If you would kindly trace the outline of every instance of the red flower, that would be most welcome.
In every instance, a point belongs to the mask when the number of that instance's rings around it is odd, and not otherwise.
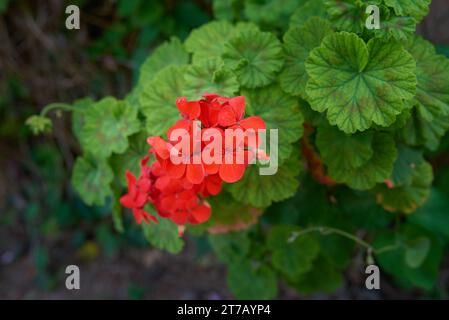
[[[151,147],[149,153],[155,157],[155,161],[148,166],[149,156],[145,157],[141,162],[141,175],[137,178],[127,170],[126,174],[128,185],[128,193],[121,197],[120,202],[123,206],[132,210],[137,223],[153,221],[157,222],[156,217],[150,214],[143,209],[147,203],[151,203],[161,217],[170,219],[178,225],[179,235],[183,233],[184,225],[188,223],[192,224],[203,223],[209,219],[211,214],[211,208],[204,198],[221,193],[223,182],[233,183],[241,179],[249,163],[255,155],[259,142],[254,150],[250,148],[247,135],[241,140],[234,137],[232,142],[225,140],[225,130],[240,130],[247,134],[249,129],[253,129],[258,140],[257,130],[266,128],[264,121],[256,116],[244,118],[245,104],[245,98],[241,96],[232,98],[225,98],[215,94],[205,94],[201,100],[195,101],[189,101],[183,97],[176,99],[176,105],[182,118],[167,130],[168,141],[156,136],[147,138],[147,142]],[[216,134],[217,130],[221,135],[221,145],[217,148],[215,141],[206,137],[210,134]],[[213,160],[220,160],[217,162],[204,161],[206,151]],[[201,136],[195,137],[198,123]],[[184,131],[175,132],[176,128]]]
[[[131,172],[127,171],[126,175],[128,183],[128,193],[120,198],[120,203],[125,207],[132,209],[136,221],[139,225],[143,220],[147,222],[151,221],[157,222],[156,217],[143,210],[143,208],[149,199],[151,199],[150,194],[151,185],[151,181],[147,178],[143,177],[136,178]]]

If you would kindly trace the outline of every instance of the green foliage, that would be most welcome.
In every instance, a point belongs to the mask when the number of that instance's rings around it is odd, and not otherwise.
[[[183,249],[184,242],[179,236],[177,226],[171,221],[167,219],[159,219],[158,223],[153,223],[149,224],[145,223],[142,224],[143,231],[145,236],[150,243],[157,248],[167,251],[174,254],[179,252]]]
[[[427,13],[430,1],[378,0],[369,2],[380,6],[381,30],[365,29],[366,0],[263,0],[215,0],[213,4],[214,15],[220,20],[207,23],[193,30],[184,42],[175,37],[155,49],[142,65],[136,86],[123,101],[108,97],[95,102],[88,99],[73,103],[72,127],[84,153],[77,158],[73,171],[72,184],[88,205],[110,205],[116,229],[126,231],[121,210],[115,206],[123,188],[123,175],[126,168],[138,174],[138,159],[147,152],[144,140],[149,135],[164,135],[169,125],[179,118],[175,102],[180,95],[197,100],[205,93],[217,93],[227,96],[244,95],[247,103],[246,114],[263,117],[269,129],[278,129],[279,150],[269,149],[270,157],[278,156],[279,166],[274,175],[260,175],[264,163],[251,164],[240,181],[227,186],[219,196],[210,198],[212,217],[206,224],[189,228],[185,231],[200,234],[209,231],[208,241],[220,260],[228,266],[228,284],[235,297],[245,299],[267,299],[276,298],[279,280],[305,294],[334,291],[342,285],[344,272],[349,266],[357,248],[374,261],[399,284],[407,288],[418,287],[431,290],[435,285],[440,265],[449,240],[447,186],[443,178],[433,187],[433,167],[441,171],[439,162],[431,158],[441,153],[447,156],[447,143],[434,153],[449,128],[449,59],[437,54],[432,44],[414,34],[416,25]],[[158,224],[142,224],[143,233],[152,246],[174,253],[182,251],[183,242],[175,225],[166,219],[160,219]],[[136,2],[119,2],[121,15],[130,15],[143,5]],[[28,122],[39,132],[48,127],[48,121],[36,116]],[[152,20],[148,15],[142,21]],[[106,201],[111,196],[113,204]]]

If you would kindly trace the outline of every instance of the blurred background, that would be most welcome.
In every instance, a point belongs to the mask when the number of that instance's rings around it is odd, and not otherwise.
[[[125,233],[115,233],[108,208],[85,206],[69,184],[74,155],[80,151],[70,129],[70,114],[53,115],[54,133],[35,137],[24,124],[25,119],[53,101],[68,102],[87,96],[95,98],[111,95],[122,98],[129,92],[138,75],[138,67],[156,45],[174,35],[184,39],[192,29],[213,19],[211,0],[163,1],[133,0],[0,0],[0,299],[207,299],[233,298],[226,285],[225,267],[216,260],[204,238],[188,236],[184,251],[177,256],[151,248],[132,220],[131,215],[126,215]],[[381,291],[369,292],[361,289],[365,280],[349,267],[344,287],[332,295],[315,295],[307,298],[366,298],[370,299],[393,298],[427,298],[426,293],[418,291],[404,291],[384,280]],[[419,33],[436,45],[439,52],[449,56],[449,0],[433,0],[430,14],[419,26]],[[79,265],[81,272],[81,290],[70,291],[65,288],[65,267],[71,264]],[[70,4],[77,4],[81,10],[81,30],[67,30],[65,26],[65,7]],[[433,165],[448,166],[448,136]],[[281,288],[279,298],[303,298],[291,289]],[[449,282],[449,261],[446,261],[439,280]],[[449,183],[448,174],[436,178],[440,184]]]

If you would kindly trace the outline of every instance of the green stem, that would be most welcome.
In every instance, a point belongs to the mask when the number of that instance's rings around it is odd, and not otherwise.
[[[397,244],[387,246],[376,249],[368,243],[362,239],[354,235],[343,230],[325,226],[312,226],[314,227],[309,227],[297,232],[293,232],[291,237],[287,241],[292,242],[296,240],[296,238],[302,235],[313,232],[318,232],[324,235],[333,234],[337,234],[341,236],[345,237],[353,241],[359,245],[363,247],[370,253],[380,254],[381,253],[397,249],[400,246]]]
[[[67,111],[79,111],[79,109],[75,108],[68,104],[62,103],[52,103],[47,105],[41,110],[40,115],[44,117],[46,116],[46,114],[54,109],[59,109]]]

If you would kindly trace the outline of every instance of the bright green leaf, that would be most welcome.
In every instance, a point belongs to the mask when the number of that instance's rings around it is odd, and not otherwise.
[[[261,208],[269,206],[274,201],[280,201],[288,198],[294,195],[299,185],[297,178],[301,170],[301,163],[296,153],[293,153],[291,157],[282,164],[274,175],[261,175],[259,171],[259,167],[255,165],[249,165],[242,179],[239,181],[229,186],[229,190],[234,198],[240,202],[252,205],[257,208]]]
[[[416,61],[417,67],[417,79],[418,81],[416,93],[416,101],[419,106],[436,116],[449,116],[449,59],[441,55],[437,55],[433,45],[429,42],[420,37],[415,37],[406,43],[405,48],[412,54]]]
[[[89,155],[85,155],[85,156],[77,158],[73,168],[73,170],[71,182],[85,203],[89,205],[104,205],[106,198],[112,194],[112,191],[110,185],[113,179],[114,175],[112,170],[106,161],[101,159],[97,159]]]
[[[397,16],[411,16],[419,22],[423,17],[427,15],[431,1],[432,0],[421,0],[417,1],[403,0],[384,0],[384,3],[388,6],[394,9]]]
[[[209,59],[204,59],[191,65],[189,65],[184,75],[185,82],[185,86],[182,94],[189,99],[196,100],[200,99],[204,93],[216,93],[222,96],[231,97],[235,95],[239,88],[239,84],[236,77],[233,72],[223,66],[222,58],[213,58]]]
[[[193,61],[196,62],[203,59],[207,59],[221,56],[222,55],[225,43],[235,34],[233,25],[226,21],[213,21],[202,26],[192,31],[187,39],[186,38],[185,45],[187,51],[193,53]]]
[[[140,68],[139,84],[143,85],[147,82],[152,80],[157,73],[157,72],[170,65],[183,65],[188,64],[189,60],[189,56],[187,52],[179,39],[175,37],[172,37],[169,42],[165,42],[154,50],[150,56],[145,60]]]
[[[264,86],[269,84],[275,80],[276,73],[280,70],[283,64],[282,48],[279,40],[271,32],[263,32],[252,29],[240,32],[226,43],[223,55],[225,65],[234,70],[241,85],[248,88],[254,88]]]
[[[163,135],[166,131],[176,120],[181,119],[176,105],[176,99],[182,96],[184,85],[184,75],[186,68],[185,66],[168,66],[159,72],[150,83],[147,84],[142,91],[140,97],[141,110],[147,119],[146,127],[149,134],[156,135]]]
[[[80,135],[80,139],[83,149],[89,152],[99,158],[107,158],[113,153],[124,153],[128,147],[128,137],[141,129],[140,121],[137,116],[138,111],[136,107],[131,106],[125,101],[120,101],[110,97],[106,97],[90,106],[84,113],[84,123]]]
[[[325,36],[331,33],[332,29],[330,23],[326,20],[316,17],[307,21],[303,26],[290,28],[284,36],[284,42],[285,62],[284,69],[280,76],[280,82],[282,89],[288,93],[295,95],[300,95],[306,99],[305,88],[308,78],[304,64],[311,50],[319,46]]]
[[[268,148],[270,143],[270,134],[269,130],[274,129],[278,130],[278,154],[280,163],[289,157],[292,151],[292,144],[300,139],[303,134],[303,125],[304,119],[298,107],[298,101],[293,97],[283,92],[278,85],[273,85],[266,88],[255,90],[245,90],[241,92],[247,99],[247,114],[261,117],[265,122],[267,126],[267,133],[266,142]]]
[[[404,101],[413,98],[416,88],[415,63],[413,58],[396,42],[383,42],[377,39],[371,39],[367,44],[355,34],[340,32],[327,36],[323,41],[320,47],[313,50],[306,62],[306,69],[310,79],[307,84],[306,91],[311,105],[314,110],[321,112],[327,111],[329,122],[347,133],[352,133],[370,128],[374,123],[383,126],[390,126],[399,114],[407,107]]]

